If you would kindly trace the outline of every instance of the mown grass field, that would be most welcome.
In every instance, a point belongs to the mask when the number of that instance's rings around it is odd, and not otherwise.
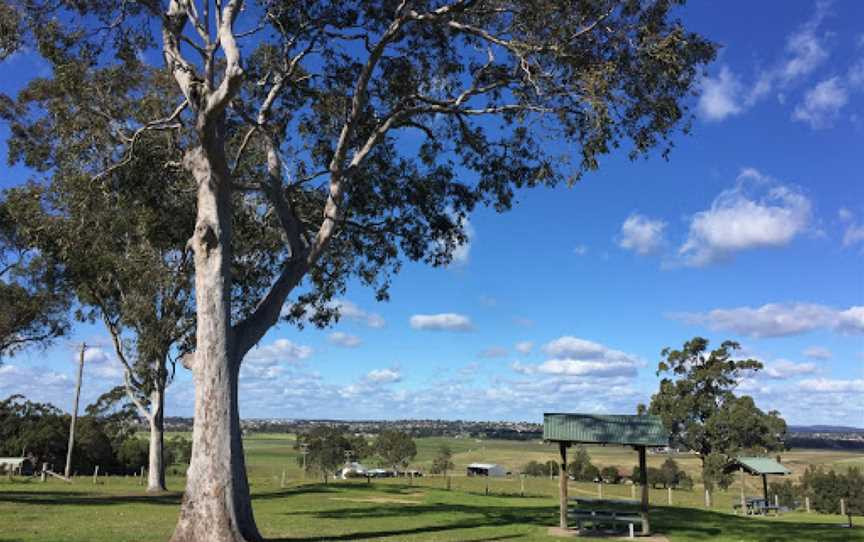
[[[256,435],[245,440],[256,518],[264,536],[275,541],[369,540],[408,541],[551,541],[546,528],[557,524],[557,480],[527,479],[523,491],[520,479],[470,479],[459,475],[466,464],[475,461],[498,462],[514,470],[531,459],[542,461],[555,458],[555,450],[538,442],[478,441],[471,439],[419,439],[416,466],[427,467],[440,444],[446,441],[456,453],[457,470],[448,492],[442,477],[425,477],[410,484],[404,480],[384,480],[368,484],[364,481],[341,481],[324,486],[316,480],[305,480],[298,466],[291,436],[281,435]],[[23,478],[0,481],[0,542],[48,541],[167,541],[177,517],[183,481],[182,476],[168,476],[169,494],[147,496],[135,478],[104,477],[94,486],[91,477],[83,476],[69,484],[55,479],[45,483]],[[713,509],[704,509],[701,486],[691,492],[673,491],[673,507],[667,504],[667,491],[652,490],[652,525],[671,541],[794,541],[832,542],[864,540],[864,518],[856,518],[856,529],[843,528],[846,518],[800,512],[785,514],[777,518],[747,518],[731,515],[731,507],[740,494],[737,485],[727,493],[715,495]],[[797,473],[808,463],[837,468],[864,463],[864,454],[796,450],[783,456]],[[623,447],[590,448],[595,464],[631,467],[636,455]],[[597,495],[595,484],[570,483],[571,495]],[[630,497],[629,486],[603,486],[604,496]],[[694,457],[678,457],[685,469],[696,470],[698,462]],[[747,493],[758,494],[756,480],[752,479]],[[649,464],[661,463],[664,457],[649,457]],[[283,469],[288,482],[281,488]],[[490,496],[485,496],[488,481]]]

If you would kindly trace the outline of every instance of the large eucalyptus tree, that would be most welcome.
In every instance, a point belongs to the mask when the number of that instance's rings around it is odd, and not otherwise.
[[[331,301],[353,276],[375,289],[382,300],[402,258],[444,265],[465,237],[465,218],[480,203],[508,210],[518,188],[571,182],[598,166],[599,157],[623,144],[633,158],[658,147],[666,153],[673,130],[687,127],[686,103],[703,65],[713,59],[714,47],[673,18],[674,0],[539,0],[529,1],[473,0],[263,1],[245,6],[242,0],[147,0],[119,3],[95,0],[88,2],[24,2],[20,16],[45,55],[87,47],[94,64],[149,55],[156,45],[182,96],[164,116],[122,128],[125,143],[114,164],[91,174],[98,181],[142,152],[149,131],[178,130],[182,166],[196,182],[195,225],[190,241],[195,266],[196,350],[189,358],[196,393],[193,454],[182,509],[173,540],[260,540],[250,501],[239,428],[238,377],[243,357],[279,319],[324,324],[338,312]],[[236,266],[249,263],[236,251],[237,216],[261,212],[279,222],[284,246],[255,268],[270,287],[242,292],[256,303],[237,305]]]

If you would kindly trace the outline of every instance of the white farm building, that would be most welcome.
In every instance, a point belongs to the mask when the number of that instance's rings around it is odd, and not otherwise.
[[[466,473],[467,476],[481,476],[502,477],[507,475],[506,470],[501,466],[496,464],[478,463],[472,463],[467,466]]]

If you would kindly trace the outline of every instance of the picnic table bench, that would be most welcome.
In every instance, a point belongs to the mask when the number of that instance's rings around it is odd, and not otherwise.
[[[629,526],[630,536],[633,536],[637,525],[639,533],[645,533],[645,528],[642,517],[637,513],[631,510],[602,509],[592,508],[574,508],[569,511],[568,517],[574,521],[578,529],[587,528],[590,524],[590,530],[598,530],[605,526],[613,529],[620,525]],[[580,505],[599,506],[639,506],[639,501],[627,499],[571,497],[570,501]]]
[[[568,514],[569,519],[575,521],[577,529],[582,530],[584,527],[587,531],[590,524],[590,530],[598,530],[605,526],[614,528],[619,525],[625,525],[630,527],[630,535],[632,536],[638,525],[638,532],[643,532],[644,528],[642,517],[630,511],[600,510],[574,510]]]
[[[779,515],[779,507],[764,499],[760,498],[746,498],[744,506],[740,503],[733,504],[733,509],[736,514],[744,508],[743,512],[747,515],[766,515],[771,512],[775,514]]]

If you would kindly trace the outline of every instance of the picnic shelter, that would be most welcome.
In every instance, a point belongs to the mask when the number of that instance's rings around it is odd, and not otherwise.
[[[631,446],[638,452],[640,472],[641,497],[640,510],[642,534],[650,534],[650,525],[648,516],[649,500],[647,477],[646,450],[649,447],[664,447],[669,445],[670,435],[663,425],[660,417],[649,415],[605,415],[570,413],[544,413],[543,438],[545,442],[558,443],[561,462],[559,472],[559,491],[560,529],[564,530],[568,529],[568,492],[567,449],[574,444],[609,444]]]
[[[741,481],[742,501],[744,500],[745,483],[744,474],[762,477],[764,505],[768,507],[768,490],[767,475],[788,475],[792,472],[776,460],[766,457],[737,457],[729,462],[724,469],[727,472],[733,472],[737,471],[741,472]],[[742,506],[747,506],[742,502]]]

